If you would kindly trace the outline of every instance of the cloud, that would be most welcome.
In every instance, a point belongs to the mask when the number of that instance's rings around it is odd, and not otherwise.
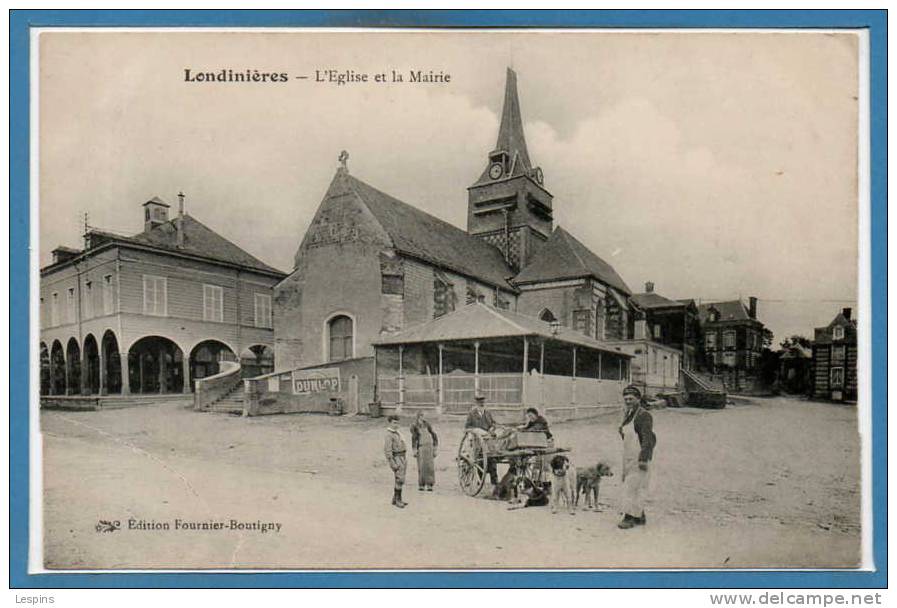
[[[142,229],[141,203],[157,194],[172,203],[178,190],[186,191],[188,212],[265,261],[286,270],[335,171],[340,150],[350,151],[350,172],[378,188],[463,228],[466,222],[467,190],[483,169],[497,133],[504,65],[510,52],[516,59],[530,156],[544,168],[547,188],[555,195],[555,219],[615,266],[633,289],[652,279],[660,292],[673,297],[731,298],[756,294],[765,300],[813,300],[820,311],[806,324],[826,324],[839,305],[824,300],[853,298],[856,282],[856,194],[850,168],[855,166],[855,58],[842,40],[823,37],[582,35],[551,37],[456,35],[371,37],[281,36],[161,35],[42,35],[41,106],[41,259],[45,264],[55,244],[79,245],[79,213],[88,211],[93,225],[132,234]],[[309,70],[317,65],[369,70],[416,61],[443,67],[455,75],[451,86],[186,86],[182,81],[183,66],[243,65],[249,57],[258,66]],[[797,316],[783,313],[768,320],[789,333]]]

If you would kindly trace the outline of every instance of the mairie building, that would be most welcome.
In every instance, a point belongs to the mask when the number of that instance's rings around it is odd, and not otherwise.
[[[129,237],[90,227],[84,236],[84,248],[56,247],[52,263],[40,269],[40,394],[56,396],[154,395],[192,392],[196,380],[218,374],[221,361],[240,362],[243,375],[256,375],[274,370],[273,288],[286,274],[259,260],[183,211],[183,195],[178,215],[169,219],[169,205],[157,197],[142,204],[143,230]]]

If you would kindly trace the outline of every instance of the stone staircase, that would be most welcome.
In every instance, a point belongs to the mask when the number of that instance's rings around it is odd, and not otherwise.
[[[724,408],[727,402],[727,392],[723,383],[704,374],[691,370],[680,369],[680,388],[684,392],[686,404],[690,406],[711,408],[716,409]]]
[[[238,415],[242,415],[244,406],[244,384],[241,382],[236,385],[220,399],[211,404],[206,411],[218,413],[224,413]]]

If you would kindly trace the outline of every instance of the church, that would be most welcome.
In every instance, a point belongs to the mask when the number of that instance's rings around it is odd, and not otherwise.
[[[576,347],[580,349],[579,372],[599,380],[609,373],[615,381],[629,381],[628,356],[617,344],[633,339],[638,311],[630,302],[631,289],[612,266],[554,221],[554,201],[541,169],[531,159],[525,139],[515,71],[508,69],[496,148],[485,153],[484,168],[469,187],[466,231],[397,199],[349,173],[345,154],[295,255],[293,271],[274,288],[275,359],[278,372],[324,365],[357,371],[363,387],[377,383],[368,375],[382,373],[390,346],[399,346],[398,367],[403,368],[401,344],[433,342],[432,353],[439,352],[440,379],[450,345],[470,344],[471,371],[489,358],[477,349],[487,338],[521,336],[524,360],[504,366],[517,372],[543,371],[552,365],[577,375]],[[490,356],[502,372],[500,360],[521,356],[518,346],[496,345]],[[572,365],[557,347],[564,344],[572,347]],[[433,401],[444,403],[444,390],[434,389]],[[435,375],[436,354],[423,369]],[[381,385],[379,394],[365,397],[383,400],[387,391]],[[459,373],[468,365],[459,360],[453,364]],[[587,360],[599,366],[586,373]],[[378,351],[385,359],[374,360]]]

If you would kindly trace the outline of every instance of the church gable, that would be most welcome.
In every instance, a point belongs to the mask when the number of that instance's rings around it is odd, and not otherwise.
[[[345,170],[341,168],[334,177],[310,225],[294,258],[294,268],[298,268],[303,255],[320,248],[346,245],[352,243],[377,247],[392,247],[392,241],[383,227],[372,214],[352,187],[351,178]]]

